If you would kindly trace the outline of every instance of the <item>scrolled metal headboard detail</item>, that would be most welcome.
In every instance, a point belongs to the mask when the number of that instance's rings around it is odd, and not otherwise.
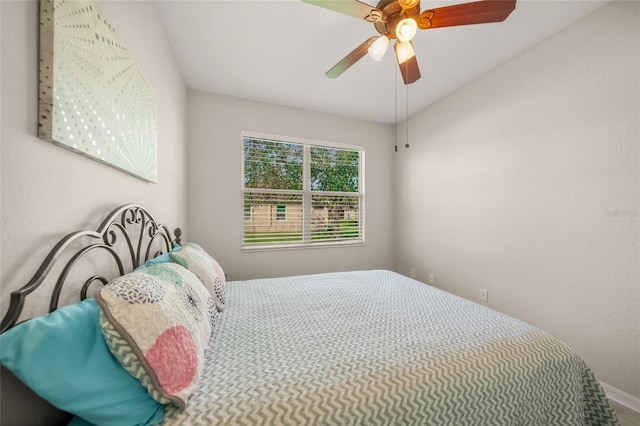
[[[96,231],[78,231],[68,234],[53,247],[28,283],[21,288],[11,293],[9,308],[0,325],[0,333],[14,326],[17,322],[23,309],[26,297],[40,286],[68,248],[81,242],[81,249],[76,247],[66,262],[61,264],[61,271],[56,280],[49,304],[49,313],[57,309],[62,289],[70,272],[80,259],[90,252],[101,251],[109,254],[117,266],[119,275],[125,275],[125,264],[135,268],[143,264],[146,260],[171,250],[175,244],[180,244],[182,231],[177,227],[174,232],[175,238],[172,238],[170,230],[166,225],[158,223],[152,215],[144,207],[134,204],[126,204],[112,211],[102,222]],[[84,300],[91,285],[96,281],[106,285],[109,280],[99,272],[85,279],[80,290],[80,300]],[[127,256],[123,260],[120,251],[124,251]]]

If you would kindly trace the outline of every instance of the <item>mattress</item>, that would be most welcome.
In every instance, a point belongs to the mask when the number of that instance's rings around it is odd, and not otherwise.
[[[215,325],[201,383],[184,410],[168,405],[164,425],[252,425],[351,424],[508,425],[593,425],[618,424],[615,416],[597,380],[582,359],[556,338],[524,322],[390,271],[358,271],[280,278],[228,282],[227,287],[227,306]]]

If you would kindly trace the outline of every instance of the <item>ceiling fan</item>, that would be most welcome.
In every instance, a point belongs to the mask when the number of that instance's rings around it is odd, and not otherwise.
[[[418,30],[504,21],[515,8],[516,0],[484,0],[430,9],[420,12],[420,0],[380,0],[375,8],[357,0],[303,0],[301,1],[328,9],[372,23],[380,35],[371,37],[361,44],[325,73],[330,78],[336,78],[368,53],[375,60],[379,61],[387,50],[390,40],[395,39],[394,49],[401,73],[405,84],[410,84],[418,80],[421,76],[412,42],[413,38]]]

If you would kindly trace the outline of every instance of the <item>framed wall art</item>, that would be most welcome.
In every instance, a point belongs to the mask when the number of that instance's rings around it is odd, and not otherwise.
[[[153,91],[96,2],[91,0],[40,0],[39,138],[46,140],[150,182],[157,182],[157,101]]]

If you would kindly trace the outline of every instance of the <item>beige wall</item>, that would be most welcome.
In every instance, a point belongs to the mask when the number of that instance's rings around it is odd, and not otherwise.
[[[151,2],[128,2],[106,1],[99,4],[155,92],[158,100],[158,184],[150,184],[70,151],[37,138],[38,32],[38,1],[0,1],[1,15],[1,87],[2,91],[1,142],[1,227],[0,248],[2,252],[0,277],[2,312],[6,311],[9,292],[26,283],[53,244],[65,234],[83,227],[97,228],[100,218],[119,205],[134,202],[146,206],[162,221],[172,226],[180,225],[186,228],[186,89],[166,36],[155,4]]]
[[[396,269],[406,275],[415,266],[418,278],[427,283],[429,273],[434,273],[436,286],[478,302],[481,288],[489,290],[489,306],[529,322],[564,340],[587,361],[601,381],[640,398],[640,78],[640,3],[620,1],[605,6],[594,14],[500,66],[431,107],[410,117],[411,149],[400,151],[396,157],[397,229]]]
[[[393,132],[389,126],[334,116],[199,92],[189,92],[188,101],[189,150],[188,155],[189,217],[190,234],[219,261],[232,280],[357,269],[393,268],[392,214],[393,147],[391,143]],[[366,242],[364,246],[354,247],[301,249],[277,251],[240,252],[243,214],[241,163],[242,146],[240,133],[244,130],[268,134],[320,140],[365,146],[365,212]]]

